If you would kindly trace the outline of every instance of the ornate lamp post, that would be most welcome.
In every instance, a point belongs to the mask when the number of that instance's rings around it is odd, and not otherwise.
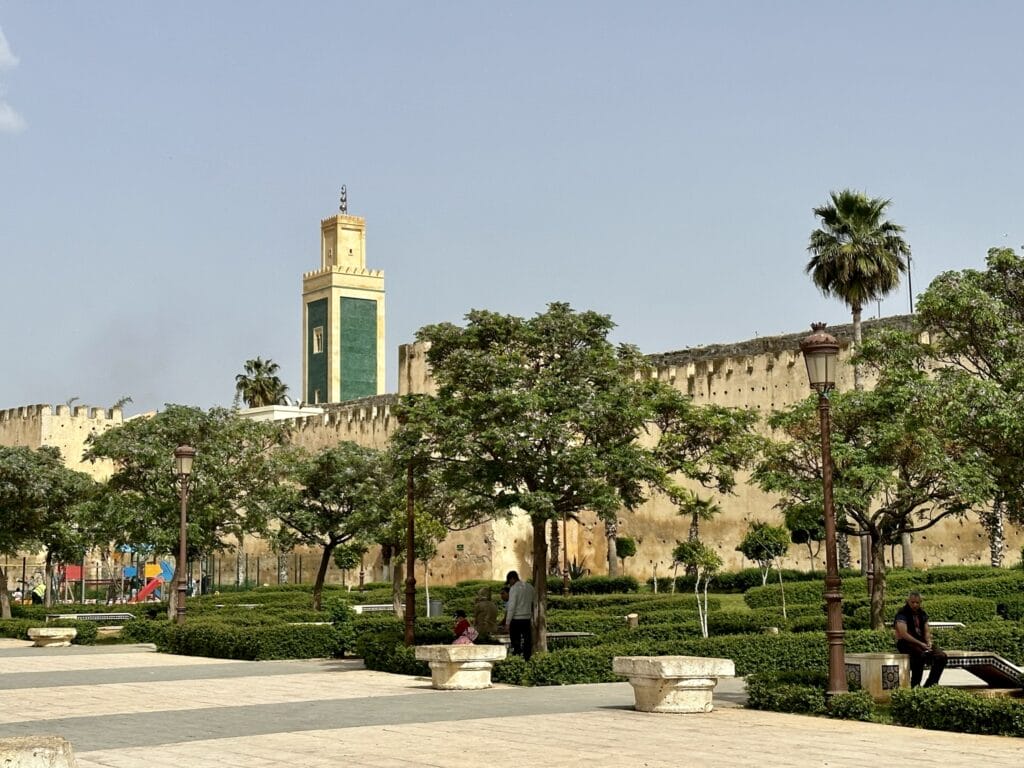
[[[187,588],[186,583],[187,559],[187,509],[189,486],[193,463],[197,451],[189,445],[181,444],[174,450],[175,474],[179,486],[180,506],[180,519],[177,590],[176,621],[179,625],[184,624],[186,611],[185,602]]]
[[[405,608],[405,621],[404,644],[410,647],[415,644],[414,624],[415,620],[415,587],[416,583],[415,574],[415,532],[413,463],[411,458],[407,466],[407,491],[406,495],[407,507],[406,553]]]
[[[832,464],[830,445],[830,404],[828,394],[835,386],[839,345],[835,338],[826,332],[824,323],[814,323],[812,333],[801,341],[800,347],[804,356],[811,388],[818,392],[821,433],[823,493],[826,559],[825,598],[827,609],[828,675],[828,696],[848,691],[845,670],[844,638],[841,603],[841,580],[839,575],[836,540],[836,523],[833,499]]]

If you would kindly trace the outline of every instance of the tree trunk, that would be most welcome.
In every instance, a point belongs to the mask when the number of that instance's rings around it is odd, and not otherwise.
[[[10,600],[7,584],[7,570],[0,566],[0,618],[5,619],[12,619]]]
[[[998,500],[993,502],[991,509],[980,512],[980,520],[987,533],[990,553],[990,562],[993,567],[1002,567],[1004,557],[1005,537],[1005,516],[1003,502]]]
[[[240,534],[238,537],[238,544],[235,551],[236,558],[235,567],[235,587],[241,587],[245,580],[244,542],[243,538]]]
[[[550,541],[548,569],[548,574],[559,574],[562,570],[560,566],[560,533],[557,520],[552,519],[550,522]]]
[[[282,552],[278,554],[277,561],[278,583],[281,584],[287,584],[289,579],[288,560],[288,552]]]
[[[405,585],[401,567],[400,566],[402,560],[393,554],[390,560],[393,609],[396,616],[403,616],[402,605]]]
[[[870,536],[870,549],[874,572],[870,601],[871,613],[871,629],[880,630],[884,629],[884,618],[886,583],[885,561],[884,554],[884,543],[878,533],[872,532]]]
[[[312,600],[313,610],[320,611],[322,607],[322,596],[323,586],[331,557],[338,543],[331,543],[324,546],[322,555],[312,592]]]
[[[692,513],[688,534],[688,541],[699,541],[699,516],[696,511]],[[688,564],[684,570],[687,577],[697,577],[697,567],[692,564]]]
[[[46,586],[44,601],[45,607],[50,608],[53,604],[53,585],[54,581],[53,576],[53,565],[51,552],[47,551],[44,568],[44,582]]]
[[[163,589],[167,593],[168,601],[167,616],[170,621],[175,622],[177,613],[177,605],[178,593],[177,586],[179,578],[184,578],[184,572],[185,564],[178,562],[178,558],[175,558],[175,567],[172,578],[171,583],[165,583]],[[177,546],[175,551],[178,551]]]
[[[913,568],[914,564],[913,560],[912,539],[912,535],[908,532],[902,532],[900,540],[902,559],[902,568]]]
[[[837,537],[837,557],[839,569],[850,569],[852,560],[848,534],[844,533],[839,533]]]
[[[851,307],[852,313],[853,335],[853,348],[851,352],[859,351],[862,342],[861,327],[861,317],[862,307],[858,304]],[[860,364],[853,366],[854,380],[854,386],[855,390],[860,391],[864,388],[861,376]]]
[[[617,528],[617,521],[605,521],[605,530],[608,552],[608,573],[609,577],[617,577],[619,574],[617,548],[616,541],[618,529]]]
[[[533,628],[534,652],[547,652],[546,621],[547,563],[546,519],[532,519],[533,535],[533,586],[535,590],[537,599],[537,610]]]

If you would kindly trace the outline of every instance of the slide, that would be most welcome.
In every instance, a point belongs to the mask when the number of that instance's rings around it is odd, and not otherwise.
[[[158,576],[151,579],[129,602],[134,603],[144,601],[149,595],[163,584],[163,579]]]

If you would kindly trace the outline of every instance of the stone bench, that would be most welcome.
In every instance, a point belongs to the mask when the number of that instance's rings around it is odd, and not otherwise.
[[[416,646],[415,651],[415,659],[428,662],[431,670],[433,688],[443,690],[469,690],[482,689],[491,687],[491,673],[494,662],[506,659],[507,649],[502,645],[434,645]]]
[[[613,671],[617,674],[627,677],[634,690],[636,710],[646,712],[673,713],[700,713],[713,711],[713,692],[719,678],[736,676],[734,662],[728,659],[682,656],[626,656],[613,658]]]
[[[0,738],[0,766],[7,768],[76,768],[77,763],[70,743],[59,735],[36,735]]]
[[[71,645],[71,641],[77,636],[77,630],[72,627],[43,627],[39,628],[28,628],[27,633],[28,637],[32,640],[35,646],[39,647],[54,646],[59,647]]]

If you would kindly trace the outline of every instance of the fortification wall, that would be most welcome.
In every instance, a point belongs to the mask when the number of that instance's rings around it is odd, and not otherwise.
[[[120,408],[105,409],[100,407],[39,404],[0,411],[0,446],[23,446],[35,449],[44,445],[59,448],[68,468],[87,473],[98,480],[105,480],[113,472],[113,464],[105,461],[93,463],[83,461],[82,457],[88,437],[123,423],[123,416]]]

